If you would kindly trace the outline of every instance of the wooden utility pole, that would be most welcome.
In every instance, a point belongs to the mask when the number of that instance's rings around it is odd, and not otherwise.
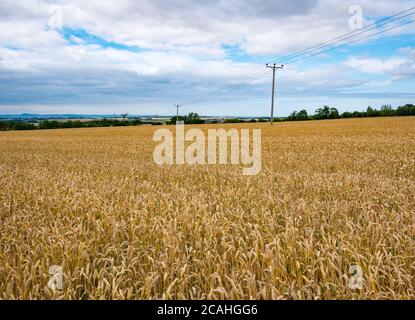
[[[178,120],[178,116],[179,112],[178,112],[180,107],[182,106],[178,104],[175,105],[175,106],[177,110],[176,115],[176,123]]]
[[[266,64],[266,67],[272,69],[273,71],[273,77],[272,88],[272,92],[271,111],[270,122],[271,126],[273,124],[274,106],[275,88],[275,78],[276,70],[279,69],[283,69],[283,65],[279,66],[278,67],[275,63],[272,65]]]

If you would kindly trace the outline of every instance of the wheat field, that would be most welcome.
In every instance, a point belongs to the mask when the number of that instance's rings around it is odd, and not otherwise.
[[[224,165],[189,165],[157,166],[151,157],[155,146],[151,136],[158,127],[138,127],[44,130],[21,132],[0,132],[0,299],[415,299],[415,117],[404,117],[282,123],[275,124],[203,125],[199,128],[262,128],[262,171],[256,176],[242,176],[240,166]],[[47,285],[51,265],[61,266],[64,274],[63,290],[52,291]],[[361,290],[349,288],[350,265],[360,265],[363,273],[363,286]]]

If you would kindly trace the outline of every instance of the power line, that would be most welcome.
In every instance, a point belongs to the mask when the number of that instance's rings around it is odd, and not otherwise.
[[[236,82],[232,83],[229,84],[217,90],[212,91],[209,93],[204,94],[201,98],[191,100],[186,102],[186,104],[197,104],[202,103],[204,98],[214,97],[223,95],[230,91],[234,91],[233,90],[253,81],[264,75],[266,70],[265,66],[261,66],[261,67],[254,71],[249,73],[250,74],[245,75],[244,79],[241,79]]]
[[[415,12],[411,12],[411,13],[395,19],[391,20],[392,18],[397,17],[403,14],[411,11],[415,9],[415,6],[400,12],[388,17],[379,20],[362,28],[362,29],[352,31],[334,38],[311,47],[283,57],[274,60],[269,63],[283,63],[283,59],[292,58],[310,53],[309,51],[313,51],[345,40],[350,39],[356,36],[380,27],[387,25],[391,23],[402,19],[415,13]],[[239,80],[235,83],[226,85],[217,91],[229,90],[227,89],[233,90],[235,86],[235,88],[239,88],[242,82],[248,81],[260,71],[264,67],[260,67],[260,68],[244,76]],[[379,25],[379,23],[387,21],[389,22]],[[256,78],[252,79],[255,80]]]
[[[251,72],[242,77],[241,78],[241,79],[236,82],[229,83],[229,84],[223,87],[218,90],[217,89],[218,93],[219,93],[225,89],[229,89],[229,87],[232,87],[239,84],[241,82],[248,80],[253,76],[254,76],[264,69],[266,67],[262,65],[262,66]]]
[[[364,40],[375,36],[386,32],[403,26],[411,23],[415,22],[415,21],[412,20],[396,26],[389,28],[383,30],[373,34],[350,41],[346,42],[346,43],[329,48],[327,50],[319,51],[315,53],[309,54],[305,54],[301,55],[295,59],[291,60],[289,60],[285,63],[284,64],[286,65],[291,64],[298,61],[303,60],[334,50],[362,40]],[[249,81],[230,88],[230,89],[226,91],[221,93],[221,95],[228,93],[252,82],[259,78],[260,77],[255,77]]]
[[[225,91],[220,92],[213,95],[218,96],[223,95],[229,92],[237,89],[258,79],[264,75],[267,74],[266,71],[265,66],[260,70],[262,71],[258,74],[251,76],[250,79],[248,79],[229,88]]]
[[[388,31],[393,30],[398,28],[415,22],[415,20],[412,20],[399,25],[395,26],[367,36],[360,38],[354,40],[328,49],[326,50],[320,51],[304,57],[300,57],[289,62],[285,63],[286,65],[291,64],[298,61],[303,60],[334,50],[362,40],[365,40]]]
[[[313,51],[325,48],[342,41],[353,38],[357,36],[368,32],[369,31],[379,28],[400,20],[411,15],[415,14],[415,12],[412,12],[403,16],[399,17],[398,16],[411,11],[415,9],[414,7],[408,9],[377,21],[361,29],[350,32],[319,44],[286,56],[275,59],[271,62],[279,62],[288,61],[284,64],[289,64],[318,55],[333,50],[340,48],[359,41],[364,40],[411,23],[415,22],[415,21],[410,21],[381,31],[367,36],[350,41],[334,47],[331,47],[326,50],[315,52]],[[235,90],[256,80],[264,75],[265,66],[262,66],[257,69],[249,73],[242,76],[238,81],[230,83],[205,96],[210,97],[220,96]],[[387,21],[386,23],[379,25],[379,23]],[[398,17],[395,19],[391,18]]]
[[[295,52],[295,53],[278,58],[271,61],[268,63],[281,63],[285,60],[289,58],[296,57],[296,56],[308,53],[308,51],[313,51],[321,47],[325,47],[337,42],[353,38],[353,37],[366,32],[399,20],[409,16],[415,13],[415,12],[410,13],[401,17],[395,19],[379,26],[380,23],[401,15],[415,9],[414,7],[408,9],[388,17],[384,18],[366,26],[360,29],[352,31],[348,33],[339,36],[332,39],[302,50]]]

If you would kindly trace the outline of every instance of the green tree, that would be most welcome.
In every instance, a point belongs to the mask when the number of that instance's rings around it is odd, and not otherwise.
[[[184,122],[187,124],[203,124],[204,122],[199,116],[197,113],[190,112],[187,116],[184,117]]]
[[[175,117],[177,116],[175,116],[171,118],[169,122],[169,124],[176,124],[178,120],[179,121],[183,121],[184,123],[185,119],[185,118],[181,116]]]
[[[323,107],[316,110],[315,118],[318,119],[328,119],[330,116],[330,107],[328,106],[323,106]]]
[[[341,114],[341,118],[352,118],[352,116],[353,116],[351,112],[344,112]]]
[[[395,115],[395,111],[393,110],[391,105],[382,105],[380,112],[380,115],[383,116],[391,116]]]
[[[339,115],[339,111],[335,108],[330,108],[329,119],[336,119],[340,117]]]
[[[406,104],[406,105],[398,107],[396,111],[396,115],[403,116],[415,115],[415,105],[411,104]]]
[[[369,117],[373,117],[378,116],[378,113],[376,109],[374,109],[370,106],[369,105],[366,112],[368,118]]]
[[[242,121],[238,118],[227,118],[229,119],[225,119],[224,122],[225,123],[241,123]]]
[[[303,109],[298,112],[297,111],[293,111],[287,118],[286,120],[289,121],[300,121],[309,120],[309,117],[307,111]]]
[[[297,118],[297,111],[293,111],[287,118],[287,121],[295,121]]]
[[[299,121],[307,120],[309,119],[307,111],[303,109],[298,112],[296,116],[296,120],[301,120]]]

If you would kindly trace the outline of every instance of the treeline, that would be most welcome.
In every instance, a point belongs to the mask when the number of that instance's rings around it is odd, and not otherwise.
[[[273,122],[292,121],[298,121],[317,120],[330,119],[353,118],[396,116],[406,116],[415,115],[415,106],[412,104],[407,104],[396,109],[394,109],[389,105],[383,105],[380,110],[375,109],[369,106],[366,111],[345,112],[341,113],[335,108],[327,106],[317,109],[313,115],[309,115],[306,110],[295,111],[285,118],[274,118]],[[230,118],[223,121],[226,123],[239,123],[262,122],[268,122],[269,118],[248,119],[248,120],[237,118]]]
[[[134,126],[141,125],[146,123],[138,119],[135,119],[126,121],[107,119],[99,119],[101,120],[83,121],[60,121],[52,120],[54,121],[47,120],[39,122],[38,125],[31,123],[20,121],[0,121],[0,131],[17,130],[25,130],[48,129],[80,128],[97,127],[126,126]],[[162,124],[160,123],[150,123],[153,124]]]
[[[236,118],[229,118],[231,119],[226,119],[225,118],[224,123],[249,123],[264,122],[268,122],[269,120],[265,119],[267,118],[251,119],[247,120]]]
[[[202,119],[201,119],[197,113],[190,112],[189,114],[184,116],[173,117],[166,123],[169,124],[176,124],[177,121],[181,121],[185,123],[186,124],[203,124],[206,122]]]
[[[415,115],[415,105],[411,104],[407,104],[399,107],[397,109],[393,109],[390,105],[383,105],[380,110],[375,109],[369,106],[366,111],[361,112],[357,111],[351,112],[344,112],[340,114],[338,110],[329,106],[325,106],[316,110],[314,115],[308,115],[307,110],[295,111],[293,112],[284,120],[289,121],[295,121],[314,120],[329,119],[352,118],[374,117],[397,116],[406,116]]]
[[[297,121],[316,120],[329,119],[352,118],[374,117],[395,116],[406,116],[415,115],[415,105],[411,104],[407,104],[394,109],[389,105],[382,106],[380,110],[375,109],[369,106],[366,111],[360,112],[359,111],[339,113],[338,109],[327,106],[317,109],[313,115],[308,115],[307,110],[294,111],[286,118],[275,118],[273,122],[288,121]],[[135,126],[147,124],[156,125],[161,125],[161,122],[145,122],[139,119],[120,120],[112,119],[101,119],[89,121],[65,121],[47,120],[41,121],[36,124],[23,121],[0,121],[0,131],[17,130],[52,129],[77,128],[100,127],[123,126]],[[201,119],[197,113],[188,113],[188,115],[171,118],[166,124],[175,124],[177,120],[182,121],[186,124],[205,124],[205,120]],[[269,122],[268,118],[250,119],[228,118],[223,121],[226,123]]]

